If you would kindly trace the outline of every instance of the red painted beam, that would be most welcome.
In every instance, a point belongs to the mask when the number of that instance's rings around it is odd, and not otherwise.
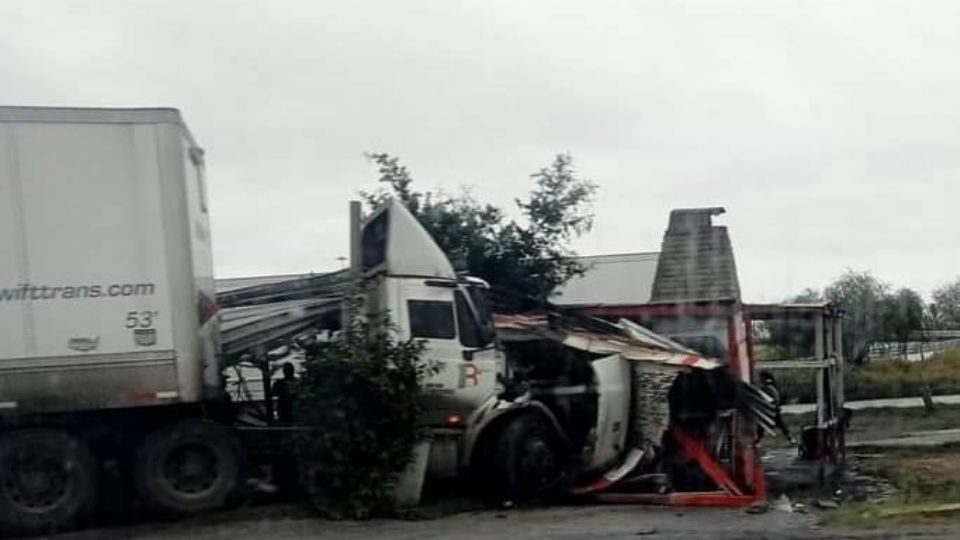
[[[687,457],[695,461],[701,468],[720,488],[733,495],[743,495],[743,493],[726,471],[717,463],[712,458],[705,450],[701,442],[688,434],[683,430],[679,428],[673,427],[671,431]]]
[[[711,492],[678,492],[666,494],[634,493],[603,493],[595,496],[596,501],[619,504],[652,504],[678,506],[690,506],[731,507],[746,506],[755,502],[757,498],[752,495],[732,495],[723,491],[715,491]]]

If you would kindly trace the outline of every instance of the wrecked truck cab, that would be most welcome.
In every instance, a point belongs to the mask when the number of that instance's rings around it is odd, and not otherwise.
[[[614,323],[555,310],[538,316],[520,315],[498,316],[497,325],[507,356],[510,379],[505,386],[525,391],[511,403],[499,403],[493,415],[518,414],[510,410],[520,403],[536,402],[535,412],[551,419],[563,443],[555,449],[564,468],[558,474],[569,493],[593,493],[621,473],[669,473],[672,466],[667,449],[672,444],[668,435],[673,426],[692,425],[691,419],[685,419],[676,404],[689,401],[690,383],[707,383],[699,390],[700,397],[709,402],[710,418],[697,419],[699,427],[713,422],[722,409],[734,409],[744,404],[725,399],[727,389],[737,386],[721,362],[705,358],[689,348],[627,320]]]
[[[482,279],[458,276],[444,253],[411,213],[398,201],[391,199],[376,210],[362,223],[360,233],[361,269],[367,314],[377,317],[388,317],[400,340],[421,340],[425,343],[424,360],[438,367],[426,380],[429,399],[425,424],[429,426],[457,427],[482,404],[496,394],[497,376],[503,358],[495,342],[488,299],[489,285]]]

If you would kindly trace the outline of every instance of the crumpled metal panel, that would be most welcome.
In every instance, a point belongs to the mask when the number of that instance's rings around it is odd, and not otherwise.
[[[702,357],[692,350],[635,323],[622,321],[617,325],[606,323],[607,332],[591,331],[578,326],[572,322],[548,322],[548,317],[544,315],[498,315],[495,322],[497,331],[506,341],[519,341],[541,339],[553,340],[567,347],[599,356],[618,354],[630,361],[644,362],[668,366],[712,370],[722,366],[718,361]]]
[[[632,446],[645,451],[660,446],[663,435],[669,427],[670,416],[668,394],[677,374],[676,370],[667,370],[645,363],[636,362],[631,366],[632,384],[632,400],[630,428]]]

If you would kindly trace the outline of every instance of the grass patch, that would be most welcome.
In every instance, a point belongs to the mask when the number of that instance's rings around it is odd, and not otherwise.
[[[827,515],[830,524],[873,528],[890,524],[931,523],[955,522],[960,516],[960,510],[950,506],[960,502],[960,449],[954,448],[935,449],[905,449],[887,452],[883,456],[863,461],[861,468],[863,473],[888,479],[899,491],[892,500],[880,503],[867,502],[850,505]]]
[[[937,404],[935,412],[927,413],[922,407],[910,408],[874,408],[854,411],[854,415],[846,436],[848,442],[863,441],[896,437],[915,431],[927,431],[960,428],[960,405]],[[815,412],[799,414],[784,414],[784,420],[794,436],[798,436],[804,426],[814,425],[816,421]],[[778,434],[777,438],[766,436],[763,440],[765,448],[784,448],[792,446],[786,439]]]
[[[960,428],[960,405],[949,405],[939,404],[934,412],[928,414],[922,407],[910,408],[874,408],[854,411],[854,415],[847,434],[847,441],[860,441],[896,437],[910,432]],[[815,424],[815,413],[785,414],[784,419],[794,435],[799,434],[801,427]]]
[[[847,400],[873,399],[907,397],[913,397],[922,395],[924,381],[929,384],[934,395],[940,395],[960,393],[960,349],[954,349],[936,354],[923,362],[906,362],[898,359],[874,360],[863,366],[848,366],[844,374],[845,394]],[[794,402],[807,403],[816,401],[816,390],[813,370],[785,370],[776,370],[776,376],[781,388],[784,401],[788,403]]]

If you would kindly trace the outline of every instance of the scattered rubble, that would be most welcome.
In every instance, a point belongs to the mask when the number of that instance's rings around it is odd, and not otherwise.
[[[773,508],[779,511],[789,513],[793,513],[794,509],[793,504],[789,498],[786,494],[782,494],[773,504]]]

